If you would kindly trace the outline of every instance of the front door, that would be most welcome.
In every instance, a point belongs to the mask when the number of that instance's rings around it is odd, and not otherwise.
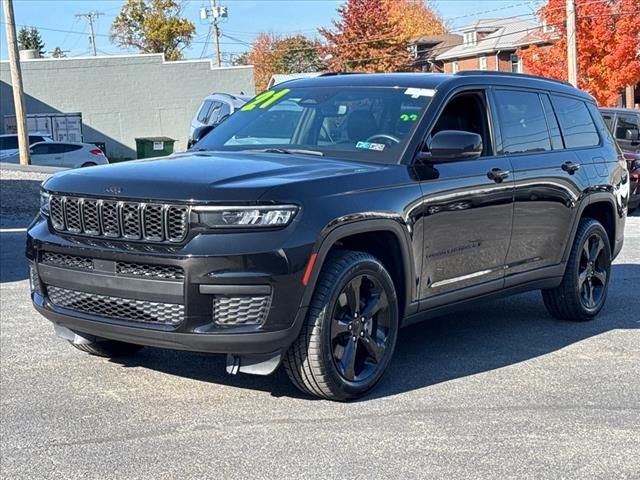
[[[424,237],[424,255],[420,287],[421,309],[434,307],[467,297],[478,295],[502,288],[504,276],[504,265],[511,233],[513,202],[513,184],[510,161],[506,158],[495,156],[490,125],[489,104],[484,89],[458,93],[449,100],[432,130],[431,135],[443,130],[461,130],[479,134],[483,140],[483,155],[478,159],[453,162],[416,165],[415,169],[420,180],[423,194],[419,217]]]

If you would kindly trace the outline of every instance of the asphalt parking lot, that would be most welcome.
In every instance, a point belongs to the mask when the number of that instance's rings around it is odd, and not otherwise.
[[[28,299],[28,284],[23,256],[24,232],[0,232],[0,325],[1,477],[8,479],[68,478],[72,479],[395,478],[640,479],[640,216],[628,218],[626,245],[615,263],[608,302],[600,318],[584,325],[555,321],[545,311],[538,292],[515,296],[402,330],[395,358],[378,388],[361,402],[341,404],[307,398],[297,392],[281,369],[271,377],[227,376],[223,357],[147,348],[133,358],[110,360],[85,355],[54,336],[52,325],[34,311]],[[25,213],[3,211],[3,227],[16,228],[28,221]]]

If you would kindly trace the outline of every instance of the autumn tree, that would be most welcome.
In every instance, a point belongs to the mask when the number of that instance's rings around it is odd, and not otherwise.
[[[24,26],[20,28],[17,39],[19,48],[21,50],[37,50],[40,56],[44,56],[44,49],[45,45],[37,28],[35,27],[28,27]]]
[[[628,85],[635,84],[640,81],[640,56],[639,52],[640,24],[637,0],[614,0],[608,1],[576,0],[576,39],[578,54],[578,86],[593,95],[600,105],[607,106],[615,105],[620,91]],[[568,76],[567,69],[567,41],[565,0],[549,0],[538,12],[541,19],[554,28],[554,32],[545,34],[546,40],[553,43],[549,46],[533,46],[519,52],[527,71],[534,74],[566,80]]]
[[[415,0],[349,0],[337,9],[340,19],[332,21],[334,29],[319,29],[320,33],[326,40],[325,51],[328,57],[329,68],[334,71],[355,71],[382,72],[406,70],[410,62],[408,47],[409,41],[419,35],[441,34],[445,32],[444,25],[435,12],[421,1]]]
[[[182,16],[183,10],[183,4],[178,0],[127,0],[118,16],[114,20],[111,29],[111,40],[120,47],[125,48],[133,47],[144,53],[164,53],[166,60],[178,60],[183,58],[183,50],[189,46],[196,29],[194,24]]]
[[[254,66],[255,83],[258,90],[265,89],[270,79],[274,73],[299,73],[316,71],[322,69],[322,59],[320,53],[320,45],[318,41],[309,39],[301,35],[282,37],[266,33],[260,33],[256,39],[246,59],[247,63]]]

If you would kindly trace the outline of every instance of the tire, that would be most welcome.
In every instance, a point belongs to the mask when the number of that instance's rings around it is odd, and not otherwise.
[[[557,288],[542,290],[542,294],[545,306],[551,315],[558,319],[573,321],[588,321],[596,317],[603,307],[606,300],[611,270],[611,248],[607,233],[602,225],[594,219],[585,218],[580,221],[562,282]]]
[[[398,303],[392,279],[380,261],[367,253],[354,251],[336,251],[330,253],[325,262],[313,295],[308,314],[299,336],[286,353],[283,363],[288,376],[297,388],[307,394],[331,400],[344,401],[360,397],[373,388],[382,376],[393,354],[398,333],[399,317]],[[357,315],[353,315],[354,305]]]
[[[72,346],[79,350],[92,355],[103,357],[112,358],[126,356],[130,356],[136,353],[143,348],[143,346],[112,340],[105,340],[84,344],[78,344],[69,342]]]
[[[83,164],[82,163],[81,168],[88,167],[96,166],[97,164],[93,162],[87,162]]]

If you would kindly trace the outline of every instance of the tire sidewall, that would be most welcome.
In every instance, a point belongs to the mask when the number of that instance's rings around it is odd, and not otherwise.
[[[575,285],[574,292],[578,303],[586,315],[590,317],[596,316],[603,307],[607,297],[611,274],[611,266],[612,262],[611,255],[611,248],[609,238],[602,225],[595,220],[583,233],[576,245],[576,256],[574,259],[574,265],[572,265],[573,284]],[[578,286],[578,282],[580,271],[580,260],[584,243],[596,232],[602,240],[605,246],[605,252],[607,256],[606,279],[602,296],[597,305],[593,308],[589,308],[583,304],[581,292]]]
[[[373,259],[359,261],[341,273],[340,277],[333,287],[323,306],[321,313],[321,360],[333,385],[338,388],[343,396],[347,398],[358,396],[373,388],[383,375],[392,357],[397,339],[399,324],[399,313],[397,297],[392,279],[384,267],[378,262]],[[391,311],[392,319],[388,342],[385,353],[385,357],[379,370],[372,376],[362,381],[354,382],[345,379],[337,370],[333,357],[332,347],[331,328],[333,320],[333,309],[344,286],[355,277],[362,274],[374,276],[379,280],[387,295]]]

